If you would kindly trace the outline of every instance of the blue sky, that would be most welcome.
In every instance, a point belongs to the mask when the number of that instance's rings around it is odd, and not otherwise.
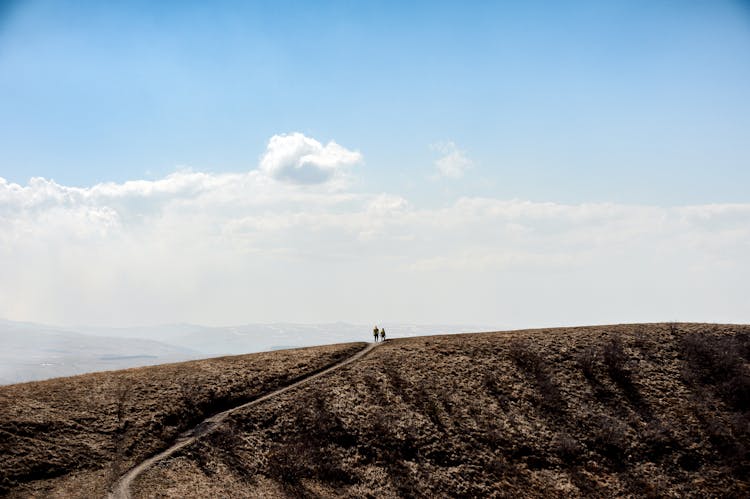
[[[434,2],[87,2],[27,0],[0,3],[0,318],[61,323],[120,325],[191,322],[215,325],[265,321],[370,321],[372,316],[395,321],[474,323],[521,326],[650,320],[750,321],[750,303],[744,288],[750,269],[750,5],[740,1]]]
[[[254,167],[271,134],[300,131],[324,141],[333,140],[364,153],[367,160],[360,179],[371,190],[392,189],[395,184],[426,202],[465,193],[546,200],[684,203],[746,200],[750,171],[750,9],[741,2],[458,2],[339,2],[53,2],[31,0],[6,7],[0,27],[0,176],[22,184],[35,175],[78,186],[164,175],[181,166],[213,171],[244,171]],[[424,182],[435,158],[430,143],[453,140],[475,163],[473,175],[449,186]]]

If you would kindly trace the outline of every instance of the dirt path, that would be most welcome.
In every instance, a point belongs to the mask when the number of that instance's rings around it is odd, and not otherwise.
[[[131,483],[142,473],[156,463],[172,455],[179,450],[195,441],[201,436],[214,430],[234,412],[256,405],[315,379],[323,376],[332,371],[356,361],[374,349],[379,343],[372,343],[352,356],[324,370],[300,380],[292,384],[238,406],[216,414],[202,421],[193,428],[182,433],[173,445],[160,453],[149,458],[132,468],[115,483],[108,495],[108,499],[131,499],[130,488]]]

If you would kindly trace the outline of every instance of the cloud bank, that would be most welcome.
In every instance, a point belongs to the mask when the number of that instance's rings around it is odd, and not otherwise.
[[[491,323],[501,327],[553,324],[660,320],[698,320],[750,322],[750,308],[745,287],[750,275],[750,204],[714,204],[676,207],[609,204],[567,204],[468,197],[434,208],[419,207],[396,193],[353,192],[331,185],[341,170],[362,159],[360,154],[294,134],[272,138],[258,168],[247,173],[215,174],[184,170],[158,180],[100,184],[85,188],[64,186],[38,177],[21,186],[0,178],[0,317],[49,323],[121,325],[187,322],[219,325],[271,321],[305,322],[395,320],[428,323]],[[292,180],[298,168],[310,170]]]

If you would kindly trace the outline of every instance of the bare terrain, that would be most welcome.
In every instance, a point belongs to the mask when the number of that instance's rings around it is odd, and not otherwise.
[[[134,497],[615,497],[747,497],[750,492],[750,377],[750,327],[700,324],[644,324],[428,337],[389,341],[359,361],[266,402],[235,413],[219,428],[146,471],[133,485]]]
[[[750,326],[702,324],[636,324],[437,336],[390,340],[354,362],[254,403],[226,413],[210,427],[135,473],[127,491],[140,497],[748,497],[750,486]],[[361,351],[362,343],[216,359],[0,387],[0,440],[4,489],[13,496],[101,497],[127,470],[178,441],[177,435],[212,414],[288,386]]]
[[[167,447],[183,432],[210,415],[241,404],[294,382],[349,357],[364,347],[362,342],[219,358],[92,374],[5,386],[0,386],[0,493],[14,497],[103,497],[122,473],[144,459]]]

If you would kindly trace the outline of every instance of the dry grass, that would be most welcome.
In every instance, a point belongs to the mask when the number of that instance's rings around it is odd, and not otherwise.
[[[136,497],[497,497],[522,496],[747,497],[750,493],[750,414],[748,410],[749,327],[696,324],[652,324],[542,330],[417,338],[388,342],[361,361],[232,417],[223,427],[146,472],[135,484]]]
[[[363,344],[355,343],[227,357],[55,379],[0,387],[0,495],[52,497],[101,497],[122,472],[146,457],[164,448],[180,434],[208,415],[252,399],[341,360],[361,349]]]

